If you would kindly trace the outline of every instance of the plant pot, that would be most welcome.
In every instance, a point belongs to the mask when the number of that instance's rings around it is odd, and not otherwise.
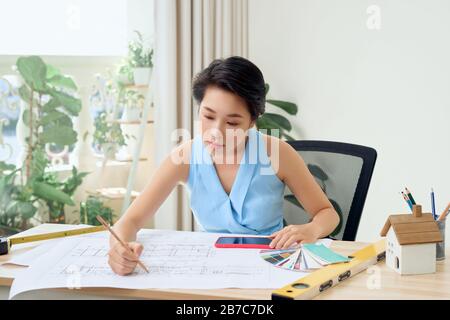
[[[122,153],[119,157],[125,154],[127,158],[134,154],[134,151],[137,145],[137,139],[139,135],[139,131],[140,125],[135,125],[121,124],[121,130],[125,137],[126,144],[123,148],[119,154]],[[136,107],[126,107],[122,115],[122,121],[140,121],[141,119],[142,108]]]
[[[118,150],[117,145],[113,143],[105,143],[101,145],[101,149],[106,159],[110,160],[114,160],[116,158],[116,154]]]
[[[125,107],[121,118],[124,121],[139,121],[141,117],[141,113],[142,109],[138,107]]]
[[[123,74],[119,74],[117,77],[117,81],[123,84],[124,85],[128,85],[133,84],[133,81],[130,80],[128,76],[129,75]]]
[[[135,68],[133,69],[134,81],[135,85],[148,85],[150,82],[152,68]]]

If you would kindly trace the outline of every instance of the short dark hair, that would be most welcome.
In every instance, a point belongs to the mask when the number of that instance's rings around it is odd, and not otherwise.
[[[208,86],[216,86],[222,89],[235,94],[239,96],[245,100],[253,121],[265,112],[265,83],[263,75],[259,68],[249,60],[238,56],[233,56],[225,59],[216,59],[206,68],[196,75],[193,84],[193,95],[196,102],[200,104],[203,99]]]

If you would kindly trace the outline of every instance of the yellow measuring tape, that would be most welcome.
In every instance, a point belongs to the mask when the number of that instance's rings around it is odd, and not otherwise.
[[[310,274],[286,286],[272,292],[272,299],[303,300],[310,299],[328,289],[335,286],[358,273],[366,269],[371,265],[375,264],[385,258],[385,239],[367,246],[351,254],[352,259],[349,263],[344,263],[329,265]]]
[[[102,226],[93,226],[95,227],[90,227],[78,229],[63,231],[41,234],[18,237],[2,238],[3,245],[0,250],[0,255],[7,254],[10,250],[11,246],[15,244],[19,244],[31,242],[51,239],[63,237],[72,236],[91,233],[95,232],[104,231],[106,227]]]

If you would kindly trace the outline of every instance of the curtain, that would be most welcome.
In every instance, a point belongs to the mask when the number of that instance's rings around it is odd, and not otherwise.
[[[193,101],[191,93],[192,77],[210,64],[215,58],[224,58],[234,55],[248,57],[248,0],[155,0],[155,61],[154,116],[155,122],[154,126],[155,140],[154,161],[157,167],[178,143],[172,133],[177,129],[186,129],[192,138],[195,133],[194,126],[197,116],[197,109]],[[160,229],[194,230],[195,226],[190,208],[187,190],[179,184],[173,191],[157,212],[154,219],[154,227]]]

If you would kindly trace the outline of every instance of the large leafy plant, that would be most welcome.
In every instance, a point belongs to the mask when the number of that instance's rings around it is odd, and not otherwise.
[[[19,57],[16,64],[18,70],[24,81],[24,85],[19,88],[19,94],[26,104],[27,108],[23,115],[23,122],[28,126],[29,134],[27,138],[28,150],[26,165],[26,177],[30,176],[30,166],[31,158],[35,149],[43,148],[47,143],[59,146],[69,146],[75,144],[77,140],[77,134],[73,128],[72,117],[78,116],[81,109],[81,100],[76,97],[77,86],[71,77],[61,74],[57,68],[47,64],[39,56]]]
[[[19,95],[26,105],[23,115],[23,119],[28,131],[28,137],[26,138],[27,152],[24,165],[20,168],[0,163],[0,192],[2,199],[0,206],[0,223],[13,228],[24,229],[28,227],[29,221],[36,213],[40,204],[47,205],[50,215],[50,221],[57,217],[56,221],[63,221],[64,213],[64,205],[75,205],[71,197],[81,182],[86,173],[78,173],[76,169],[72,168],[72,176],[63,182],[59,182],[55,174],[46,173],[49,162],[44,150],[46,144],[52,144],[63,147],[73,145],[77,140],[77,134],[73,128],[72,117],[78,116],[81,109],[81,101],[76,95],[77,86],[70,76],[62,75],[57,68],[47,64],[38,56],[19,57],[15,66],[25,82],[19,89]]]
[[[292,130],[292,126],[289,120],[285,116],[274,113],[266,112],[256,120],[256,126],[258,130],[265,130],[268,134],[273,135],[279,134],[279,137],[283,137],[289,140],[295,140],[286,132],[290,132]],[[298,107],[295,103],[279,100],[270,99],[266,99],[266,102],[278,108],[291,115],[296,115],[298,111]],[[265,90],[266,98],[270,88],[269,84],[266,83],[265,88],[267,89]]]
[[[16,169],[14,165],[7,164],[4,162],[0,162],[0,224],[3,229],[7,228],[7,234],[3,234],[6,235],[13,234],[19,231],[21,227],[25,224],[29,218],[35,214],[36,209],[29,200],[31,194],[22,186],[15,183],[17,176],[17,172],[21,169]]]
[[[256,125],[258,130],[265,129],[269,134],[274,135],[278,133],[280,137],[284,137],[288,140],[295,140],[287,132],[292,131],[292,126],[289,120],[282,115],[266,112],[257,119]],[[298,111],[297,104],[287,101],[270,99],[266,99],[266,102],[278,108],[291,115],[296,115]],[[308,164],[308,168],[319,184],[326,195],[327,193],[325,181],[329,179],[328,175],[318,166],[313,164]],[[329,198],[329,200],[339,215],[340,221],[338,225],[330,235],[331,236],[336,236],[341,231],[343,224],[343,213],[339,204],[333,199]],[[299,202],[293,194],[285,195],[285,199],[296,206],[304,210],[303,206]],[[266,98],[270,88],[270,85],[266,83]]]

